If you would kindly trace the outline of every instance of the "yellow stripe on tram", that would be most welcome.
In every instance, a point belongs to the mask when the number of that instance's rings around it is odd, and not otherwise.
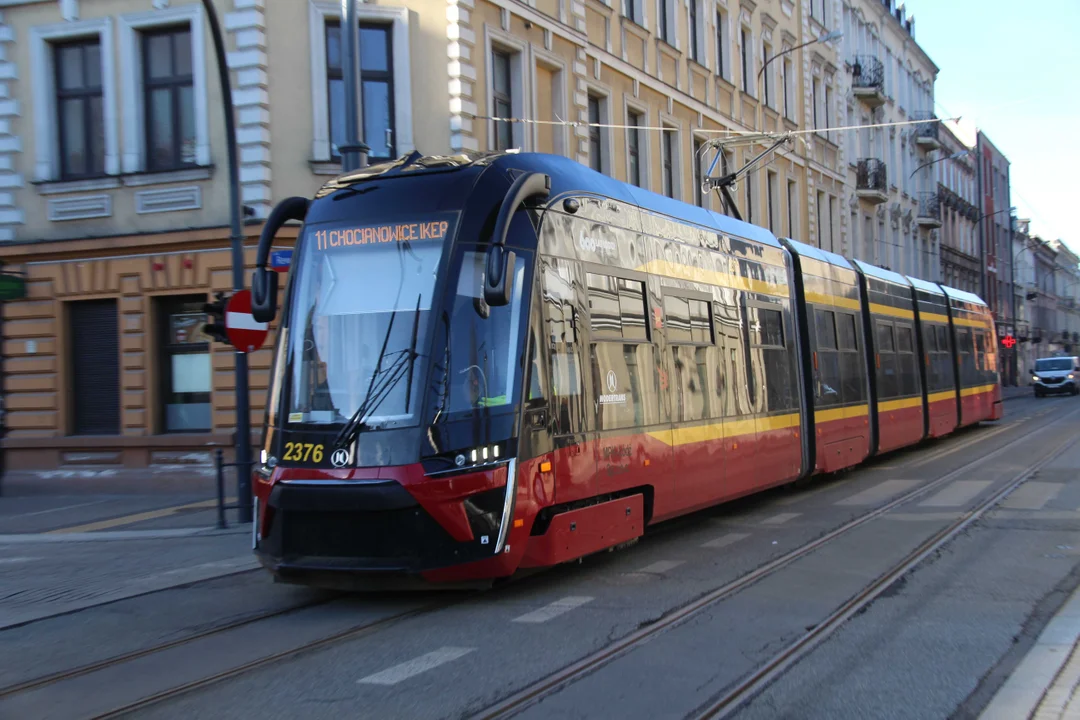
[[[912,398],[905,398],[885,401],[878,403],[878,413],[912,408],[921,406],[923,401],[921,397],[916,397]]]
[[[914,319],[914,312],[910,310],[873,303],[870,303],[870,309],[872,313],[907,319]]]
[[[859,300],[848,298],[808,291],[805,294],[805,302],[820,305],[826,305],[859,311],[861,307]]]
[[[983,394],[992,391],[996,385],[994,384],[980,386],[961,389],[961,397],[967,397]]]
[[[795,413],[778,416],[734,419],[711,423],[673,428],[669,430],[649,431],[648,436],[674,447],[729,438],[753,436],[756,432],[791,428],[800,426],[800,415]]]
[[[815,422],[819,424],[844,419],[848,419],[860,417],[868,415],[869,411],[869,407],[866,403],[862,405],[815,411]]]
[[[951,399],[955,399],[955,391],[951,390],[949,391],[944,391],[928,394],[928,401],[930,403]]]

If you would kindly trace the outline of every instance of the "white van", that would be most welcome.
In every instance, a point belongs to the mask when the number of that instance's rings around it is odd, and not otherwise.
[[[1073,356],[1059,356],[1036,359],[1033,370],[1032,384],[1036,398],[1050,393],[1066,392],[1073,395],[1080,394],[1080,358]]]

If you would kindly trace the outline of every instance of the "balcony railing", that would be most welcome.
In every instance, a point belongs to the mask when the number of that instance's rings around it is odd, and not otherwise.
[[[936,228],[942,227],[941,214],[941,207],[940,196],[935,192],[923,192],[919,194],[919,210],[917,218],[917,222],[921,227]]]
[[[877,57],[869,55],[860,55],[855,58],[852,69],[853,76],[852,84],[854,95],[872,107],[877,107],[885,103],[884,82],[884,65]]]
[[[884,162],[875,158],[865,158],[858,161],[856,177],[856,194],[860,197],[868,200],[875,204],[884,203],[888,198],[888,191],[886,166]]]
[[[915,127],[915,140],[916,144],[928,150],[933,150],[941,147],[941,143],[939,137],[939,123],[936,117],[933,113],[925,112],[916,112],[913,119],[926,121],[918,123]]]

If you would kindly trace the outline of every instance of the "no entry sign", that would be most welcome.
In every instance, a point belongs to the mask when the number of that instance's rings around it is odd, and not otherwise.
[[[251,353],[262,347],[268,335],[268,324],[257,322],[252,315],[251,306],[251,295],[249,290],[240,290],[230,297],[225,309],[225,318],[226,334],[231,344],[240,352]]]

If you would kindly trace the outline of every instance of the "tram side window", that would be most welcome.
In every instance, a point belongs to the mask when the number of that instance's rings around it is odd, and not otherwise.
[[[752,356],[759,358],[764,372],[764,381],[766,393],[766,411],[771,412],[791,409],[797,405],[791,375],[791,368],[785,343],[782,311],[753,306],[750,310],[756,314],[756,321],[751,326],[751,338]]]
[[[555,425],[555,434],[559,435],[580,432],[591,428],[583,396],[583,377],[581,371],[580,347],[577,334],[576,292],[572,266],[566,262],[543,257],[543,308],[546,338],[551,360],[551,408]]]
[[[836,318],[838,343],[840,354],[840,365],[842,381],[842,396],[844,404],[850,404],[866,402],[866,375],[865,362],[859,352],[858,337],[856,327],[856,317],[852,313],[836,311]]]
[[[894,334],[894,329],[891,324],[879,320],[876,324],[877,344],[878,355],[877,360],[879,398],[893,398],[899,394],[899,383],[897,379]]]
[[[957,339],[957,347],[960,369],[961,387],[969,386],[973,384],[975,373],[975,369],[973,351],[974,348],[970,330],[964,329],[957,331],[956,335]]]
[[[672,295],[664,295],[665,334],[671,348],[674,375],[672,387],[675,402],[674,417],[676,421],[692,421],[721,416],[722,410],[719,404],[711,399],[718,393],[710,388],[710,368],[718,365],[717,350],[712,342],[713,334],[709,302],[703,300]]]
[[[642,281],[586,272],[586,282],[590,312],[590,325],[593,337],[590,349],[591,368],[596,405],[598,429],[605,430],[648,425],[659,421],[659,398],[656,388],[656,370],[652,346],[647,340],[645,285]]]
[[[815,407],[824,407],[841,404],[842,400],[841,392],[842,384],[838,347],[836,333],[836,322],[834,312],[818,308],[814,310],[816,347],[817,356],[814,369],[815,377]]]
[[[900,384],[900,395],[905,397],[917,394],[919,390],[913,332],[913,327],[897,323],[896,327],[897,357],[897,367]]]

